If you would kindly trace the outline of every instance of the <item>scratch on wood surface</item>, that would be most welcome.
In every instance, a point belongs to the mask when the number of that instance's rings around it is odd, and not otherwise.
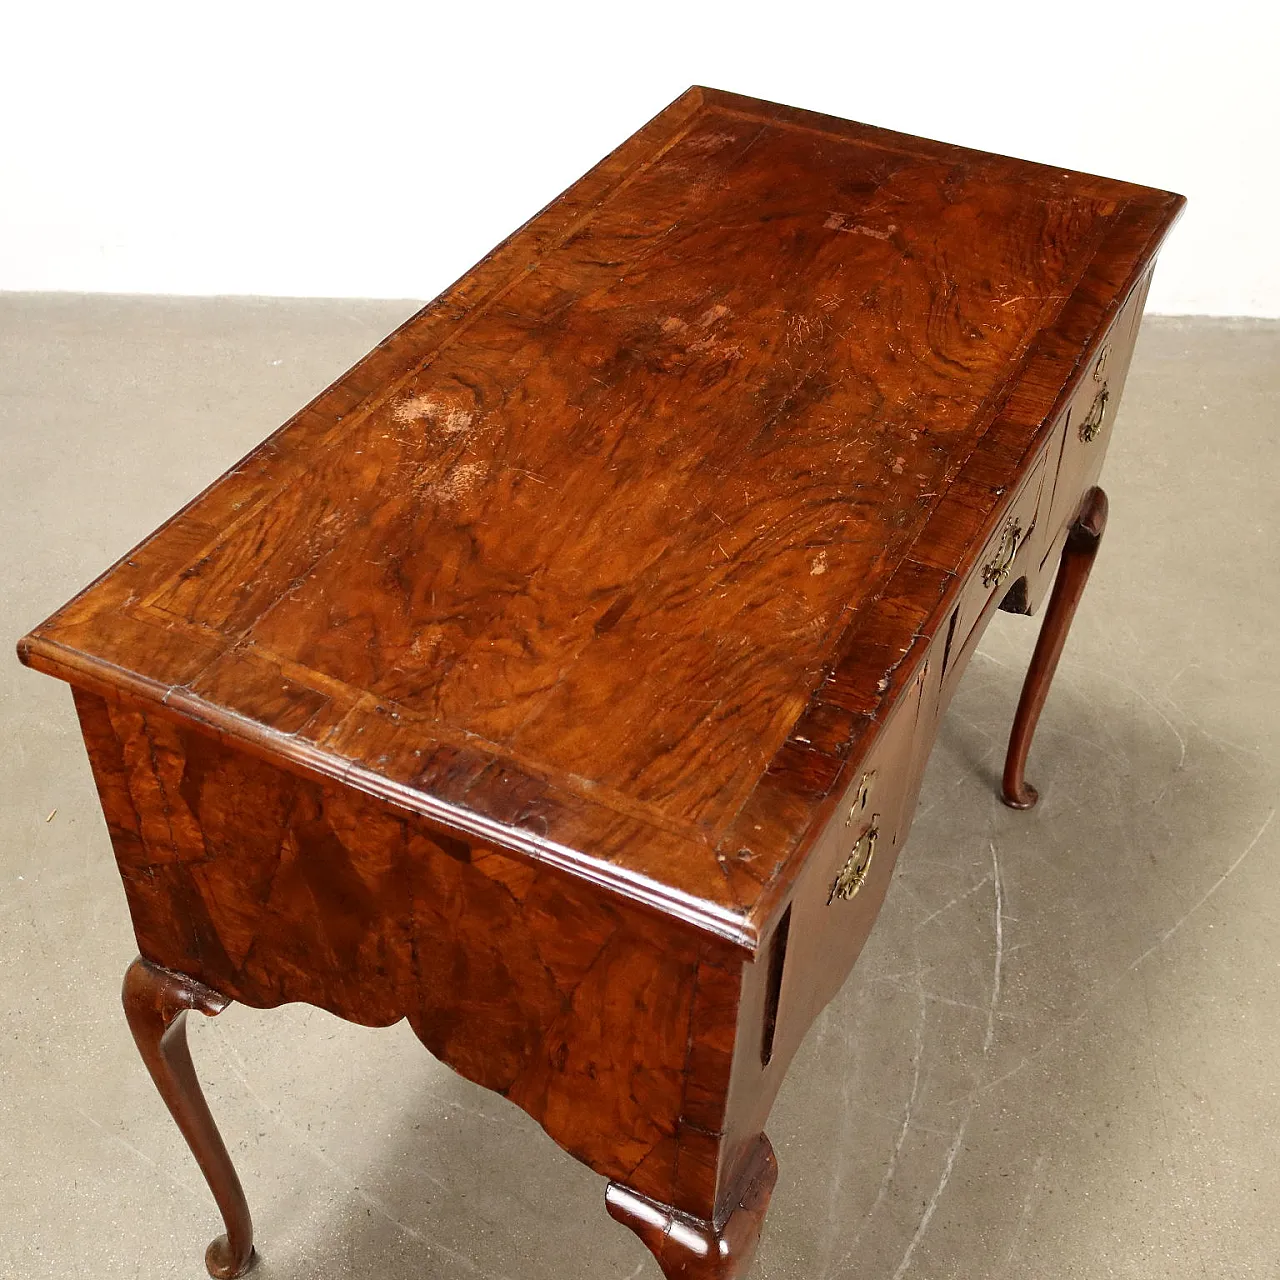
[[[405,425],[417,422],[429,422],[435,424],[443,435],[449,436],[458,434],[466,430],[472,423],[475,414],[460,407],[446,405],[430,395],[418,395],[397,402],[392,409],[392,417],[398,424]]]
[[[825,229],[840,231],[849,234],[858,234],[866,236],[882,241],[889,241],[899,228],[894,224],[889,224],[886,229],[882,230],[858,223],[849,224],[846,220],[846,215],[833,210],[828,216],[823,225]]]
[[[484,464],[478,462],[457,464],[433,486],[433,492],[440,501],[445,503],[459,501],[467,497],[480,483],[486,472]]]
[[[686,145],[695,152],[708,153],[716,151],[728,144],[737,140],[736,134],[724,132],[713,132],[690,138]]]

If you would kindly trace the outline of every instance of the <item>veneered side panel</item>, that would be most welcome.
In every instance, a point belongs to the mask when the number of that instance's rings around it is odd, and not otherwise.
[[[572,877],[449,834],[349,788],[288,773],[151,710],[77,690],[76,704],[142,954],[151,962],[187,975],[255,1008],[303,1000],[365,1025],[387,1025],[406,1017],[430,1051],[468,1078],[502,1094],[533,1115],[559,1144],[597,1171],[692,1213],[710,1217],[742,970],[741,953],[719,948],[656,915],[607,897]]]

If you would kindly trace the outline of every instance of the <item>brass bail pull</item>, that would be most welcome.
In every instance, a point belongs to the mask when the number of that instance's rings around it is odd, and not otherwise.
[[[1024,538],[1020,521],[1014,518],[1006,527],[1003,533],[1000,544],[995,554],[982,570],[982,580],[984,587],[989,589],[1001,583],[1008,575]]]
[[[874,814],[869,828],[856,842],[851,853],[835,879],[828,898],[828,906],[837,899],[846,901],[853,898],[865,882],[873,859],[879,834],[878,830],[879,814]]]
[[[1104,382],[1103,386],[1097,392],[1087,415],[1080,425],[1079,430],[1080,439],[1086,443],[1093,441],[1101,430],[1109,396],[1108,385]]]

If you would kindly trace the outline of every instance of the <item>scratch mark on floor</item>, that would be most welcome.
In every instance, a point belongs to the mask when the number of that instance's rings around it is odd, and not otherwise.
[[[954,897],[944,905],[928,915],[916,925],[915,929],[921,929],[949,909],[978,891],[989,882],[992,878],[988,875],[964,892]]]
[[[1155,941],[1134,960],[1107,986],[1092,998],[1074,1015],[1059,1025],[1058,1030],[1043,1044],[1008,1071],[982,1086],[980,1092],[987,1093],[1023,1071],[1061,1041],[1068,1032],[1082,1021],[1120,985],[1130,973],[1137,969],[1183,927],[1221,888],[1256,847],[1275,817],[1277,809],[1273,807],[1260,827],[1243,851],[1187,911],[1157,937]]]
[[[150,1156],[123,1137],[108,1128],[88,1112],[77,1106],[75,1112],[104,1134],[109,1141],[123,1148],[180,1190],[196,1198],[202,1198],[202,1192],[196,1187],[177,1177]]]
[[[923,987],[919,987],[919,1013],[915,1026],[912,1082],[902,1118],[891,1152],[887,1167],[882,1177],[873,1203],[861,1220],[857,1232],[834,1268],[824,1268],[824,1276],[842,1268],[853,1258],[860,1240],[882,1204],[892,1183],[903,1148],[912,1126],[914,1108],[918,1097],[923,1053],[923,1034],[928,1011]]]
[[[232,1043],[224,1038],[218,1042],[225,1051],[224,1058],[248,1095],[270,1118],[274,1124],[286,1131],[320,1163],[336,1176],[371,1209],[404,1234],[429,1251],[441,1254],[469,1273],[486,1277],[490,1280],[513,1280],[502,1273],[485,1271],[469,1258],[451,1249],[398,1218],[382,1200],[358,1184],[353,1175],[336,1162],[301,1129],[283,1116],[256,1093],[247,1077],[243,1060]],[[445,1183],[419,1169],[418,1174],[444,1192],[449,1189]]]
[[[989,1012],[987,1006],[942,995],[929,989],[922,989],[923,998],[930,1003],[965,1010],[985,1015]],[[909,994],[918,989],[889,975],[881,975],[869,980]],[[1030,1015],[1001,1010],[994,1015],[1004,1022],[1029,1022],[1036,1020]],[[1005,952],[1007,956],[1018,947],[1006,947]],[[1006,914],[1004,921],[1008,922],[1014,919]]]
[[[1039,1182],[1042,1169],[1048,1154],[1042,1151],[1036,1158],[1030,1175],[1027,1180],[1027,1188],[1012,1235],[1009,1246],[1000,1266],[1001,1273],[1007,1272],[1012,1265],[1032,1211],[1034,1202],[1040,1190]]]
[[[1155,1022],[1151,1005],[1149,975],[1145,973],[1141,975],[1143,1002],[1146,1010],[1148,1034],[1145,1045],[1153,1086],[1153,1093],[1157,1102],[1161,1128],[1164,1136],[1166,1151],[1165,1164],[1169,1175],[1181,1195],[1187,1195],[1176,1158],[1173,1137],[1168,1114],[1168,1097],[1159,1067],[1159,1061],[1150,1032]],[[1199,1256],[1201,1274],[1208,1276],[1198,1231],[1192,1229],[1183,1241],[1189,1240]]]
[[[831,1258],[839,1239],[838,1225],[843,1218],[840,1208],[850,1151],[854,1144],[858,1113],[856,1108],[854,1084],[857,1072],[845,1071],[841,1078],[840,1099],[841,1103],[839,1127],[835,1142],[836,1160],[829,1182],[827,1201],[827,1220],[830,1228],[825,1234],[820,1274],[825,1277],[830,1272]]]
[[[901,1280],[910,1268],[914,1255],[928,1228],[949,1182],[981,1089],[979,1084],[968,1094],[965,1111],[948,1150],[938,1182],[926,1206],[915,1231],[891,1280]],[[984,1062],[988,1058],[994,1039],[997,1009],[1001,994],[1004,949],[1003,940],[1003,886],[995,842],[991,840],[992,880],[994,891],[994,950],[993,973],[987,1021],[982,1050]]]
[[[1180,747],[1180,758],[1174,768],[1175,773],[1181,770],[1185,762],[1187,750],[1186,740],[1181,732],[1171,719],[1161,710],[1151,698],[1133,685],[1111,672],[1089,667],[1079,667],[1076,669],[1111,680],[1131,693],[1153,711],[1166,725],[1173,734]]]
[[[81,1107],[73,1103],[70,1108],[105,1136],[108,1141],[128,1152],[157,1173],[176,1188],[194,1197],[201,1197],[203,1193],[194,1183],[189,1183],[174,1174],[141,1149],[114,1131]],[[35,1052],[28,1046],[24,1046],[26,1055],[34,1065],[42,1080],[50,1074],[56,1079],[64,1096],[74,1094],[75,1090],[69,1077]]]

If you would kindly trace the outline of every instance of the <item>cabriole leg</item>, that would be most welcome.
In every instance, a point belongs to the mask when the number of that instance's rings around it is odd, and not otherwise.
[[[226,1227],[226,1234],[215,1239],[206,1250],[205,1261],[210,1275],[220,1280],[230,1280],[247,1274],[255,1260],[251,1219],[241,1184],[209,1110],[193,1068],[185,1030],[185,1013],[192,1008],[213,1017],[230,1002],[199,982],[158,967],[139,957],[131,964],[125,975],[122,997],[128,1023],[148,1071],[196,1159],[215,1198]]]
[[[1079,514],[1069,532],[1061,557],[1060,565],[1013,722],[1003,776],[1002,799],[1007,806],[1020,810],[1033,807],[1039,798],[1036,789],[1025,781],[1025,767],[1029,748],[1080,598],[1085,588],[1106,524],[1108,504],[1104,490],[1096,487],[1088,491]]]
[[[721,1226],[689,1216],[637,1194],[618,1183],[610,1181],[606,1193],[606,1206],[611,1216],[637,1234],[656,1259],[667,1280],[742,1280],[751,1264],[777,1175],[776,1161],[769,1140],[761,1135],[738,1205]]]

